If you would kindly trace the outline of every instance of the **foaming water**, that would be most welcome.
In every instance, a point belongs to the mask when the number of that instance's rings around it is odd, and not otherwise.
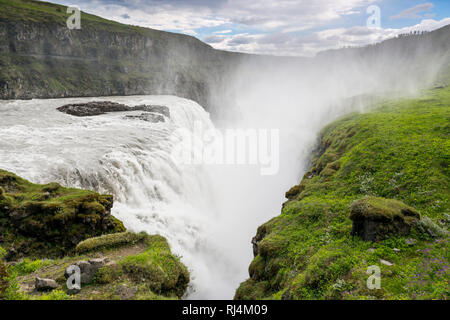
[[[113,215],[122,220],[128,228],[134,231],[145,231],[151,234],[161,234],[167,238],[174,252],[182,256],[182,260],[192,272],[192,284],[187,298],[231,298],[236,285],[232,280],[238,262],[229,260],[221,253],[220,244],[214,242],[215,237],[211,233],[217,220],[217,213],[212,209],[209,176],[201,166],[183,166],[172,161],[171,152],[176,141],[173,134],[177,128],[193,129],[195,123],[201,122],[205,128],[214,128],[208,114],[195,102],[171,96],[136,96],[132,97],[117,97],[8,101],[0,101],[0,167],[38,183],[58,182],[66,186],[85,188],[115,195]],[[154,104],[169,106],[171,116],[169,121],[155,124],[136,119],[125,119],[124,116],[133,112],[112,113],[93,117],[76,117],[58,112],[56,108],[65,104],[95,100],[107,100],[131,105]]]

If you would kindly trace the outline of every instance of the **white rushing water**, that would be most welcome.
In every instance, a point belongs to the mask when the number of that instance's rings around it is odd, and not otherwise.
[[[215,243],[211,231],[217,229],[212,226],[218,222],[217,212],[211,210],[211,198],[208,177],[201,166],[181,166],[173,162],[170,156],[174,142],[171,138],[175,129],[182,127],[192,129],[195,122],[200,122],[207,128],[213,126],[207,113],[195,102],[171,96],[135,96],[129,97],[59,99],[0,102],[0,168],[11,171],[36,183],[45,183],[56,181],[66,186],[85,188],[115,195],[113,215],[122,220],[128,228],[134,231],[145,231],[151,234],[161,234],[169,240],[174,252],[182,256],[182,260],[192,272],[192,287],[189,298],[231,298],[237,284],[232,281],[235,271],[234,263],[221,254],[220,244]],[[69,103],[94,101],[109,100],[129,105],[150,104],[164,105],[170,108],[171,118],[164,123],[151,123],[136,119],[124,119],[125,114],[140,114],[136,112],[120,112],[91,117],[75,117],[59,112],[55,108]]]
[[[325,108],[297,109],[291,116],[284,112],[268,117],[273,122],[278,119],[296,119],[289,127],[275,122],[275,126],[282,129],[280,135],[280,171],[274,176],[261,176],[259,166],[197,165],[182,165],[173,161],[171,155],[176,141],[174,133],[181,127],[193,132],[199,123],[205,129],[214,128],[207,112],[195,102],[171,96],[133,96],[120,97],[53,99],[21,101],[0,101],[0,168],[11,171],[36,183],[58,182],[66,186],[84,188],[114,195],[115,201],[112,214],[124,222],[127,229],[163,235],[167,238],[174,252],[180,255],[190,270],[192,279],[187,299],[231,299],[240,282],[248,277],[247,270],[252,257],[251,239],[259,225],[279,214],[285,191],[300,180],[301,171],[318,132],[325,120],[335,117],[335,113]],[[113,101],[132,106],[143,104],[164,105],[170,108],[171,118],[164,123],[151,123],[136,119],[126,119],[124,115],[139,115],[140,111],[111,113],[92,117],[75,117],[60,112],[55,109],[65,104],[89,101]],[[258,121],[254,125],[251,121],[239,125],[270,128],[271,122]],[[295,116],[299,111],[303,116]]]

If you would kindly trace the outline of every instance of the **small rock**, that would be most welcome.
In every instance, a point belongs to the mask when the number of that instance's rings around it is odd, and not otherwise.
[[[42,278],[37,277],[35,280],[35,287],[37,291],[48,291],[56,289],[58,286],[58,285],[55,280]]]
[[[393,248],[393,251],[397,253],[401,252],[401,250],[397,248]]]
[[[377,250],[374,248],[369,248],[367,251],[367,252],[372,253],[373,253]]]
[[[405,243],[411,246],[415,245],[416,241],[415,239],[409,238],[405,240]]]
[[[381,263],[387,266],[393,266],[394,264],[388,261],[381,259],[380,258],[380,263]]]
[[[67,290],[68,294],[73,295],[77,294],[81,291],[81,287],[79,285],[75,284],[71,287],[71,288]]]

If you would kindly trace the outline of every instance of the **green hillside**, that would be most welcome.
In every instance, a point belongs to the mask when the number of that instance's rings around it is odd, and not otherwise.
[[[254,240],[256,256],[249,268],[250,279],[240,285],[235,298],[242,299],[448,299],[450,294],[450,253],[448,239],[448,228],[450,221],[450,87],[432,89],[419,98],[386,102],[367,113],[353,113],[329,125],[321,132],[321,141],[309,171],[298,186],[293,187],[286,195],[289,200],[284,205],[281,214],[260,227]],[[381,268],[381,288],[372,290],[367,287],[367,268],[373,264]],[[360,232],[352,232],[351,217],[356,223],[355,230],[366,221],[375,242],[362,240]]]

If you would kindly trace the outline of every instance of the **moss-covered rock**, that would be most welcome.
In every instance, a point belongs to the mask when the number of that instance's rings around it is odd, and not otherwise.
[[[137,281],[142,281],[146,283],[151,291],[158,294],[170,295],[173,294],[180,297],[185,293],[190,279],[189,273],[186,267],[180,262],[179,258],[172,254],[166,239],[160,236],[152,236],[148,241],[149,247],[146,251],[138,255],[127,257],[120,263],[125,274]]]
[[[0,231],[0,244],[19,255],[52,257],[67,253],[74,249],[79,242],[94,236],[125,231],[123,224],[111,215],[111,209],[113,205],[113,197],[108,195],[101,195],[95,192],[70,188],[65,188],[55,183],[44,185],[34,184],[7,171],[0,170]],[[16,258],[13,254],[9,254],[8,259]]]
[[[290,200],[293,199],[299,195],[305,188],[305,186],[303,185],[297,185],[293,187],[288,191],[286,192],[285,197]]]
[[[412,227],[417,226],[420,219],[420,214],[414,209],[397,200],[374,197],[369,196],[352,203],[350,218],[353,221],[352,234],[357,235],[366,241],[379,241],[395,235],[405,236],[409,234]]]

